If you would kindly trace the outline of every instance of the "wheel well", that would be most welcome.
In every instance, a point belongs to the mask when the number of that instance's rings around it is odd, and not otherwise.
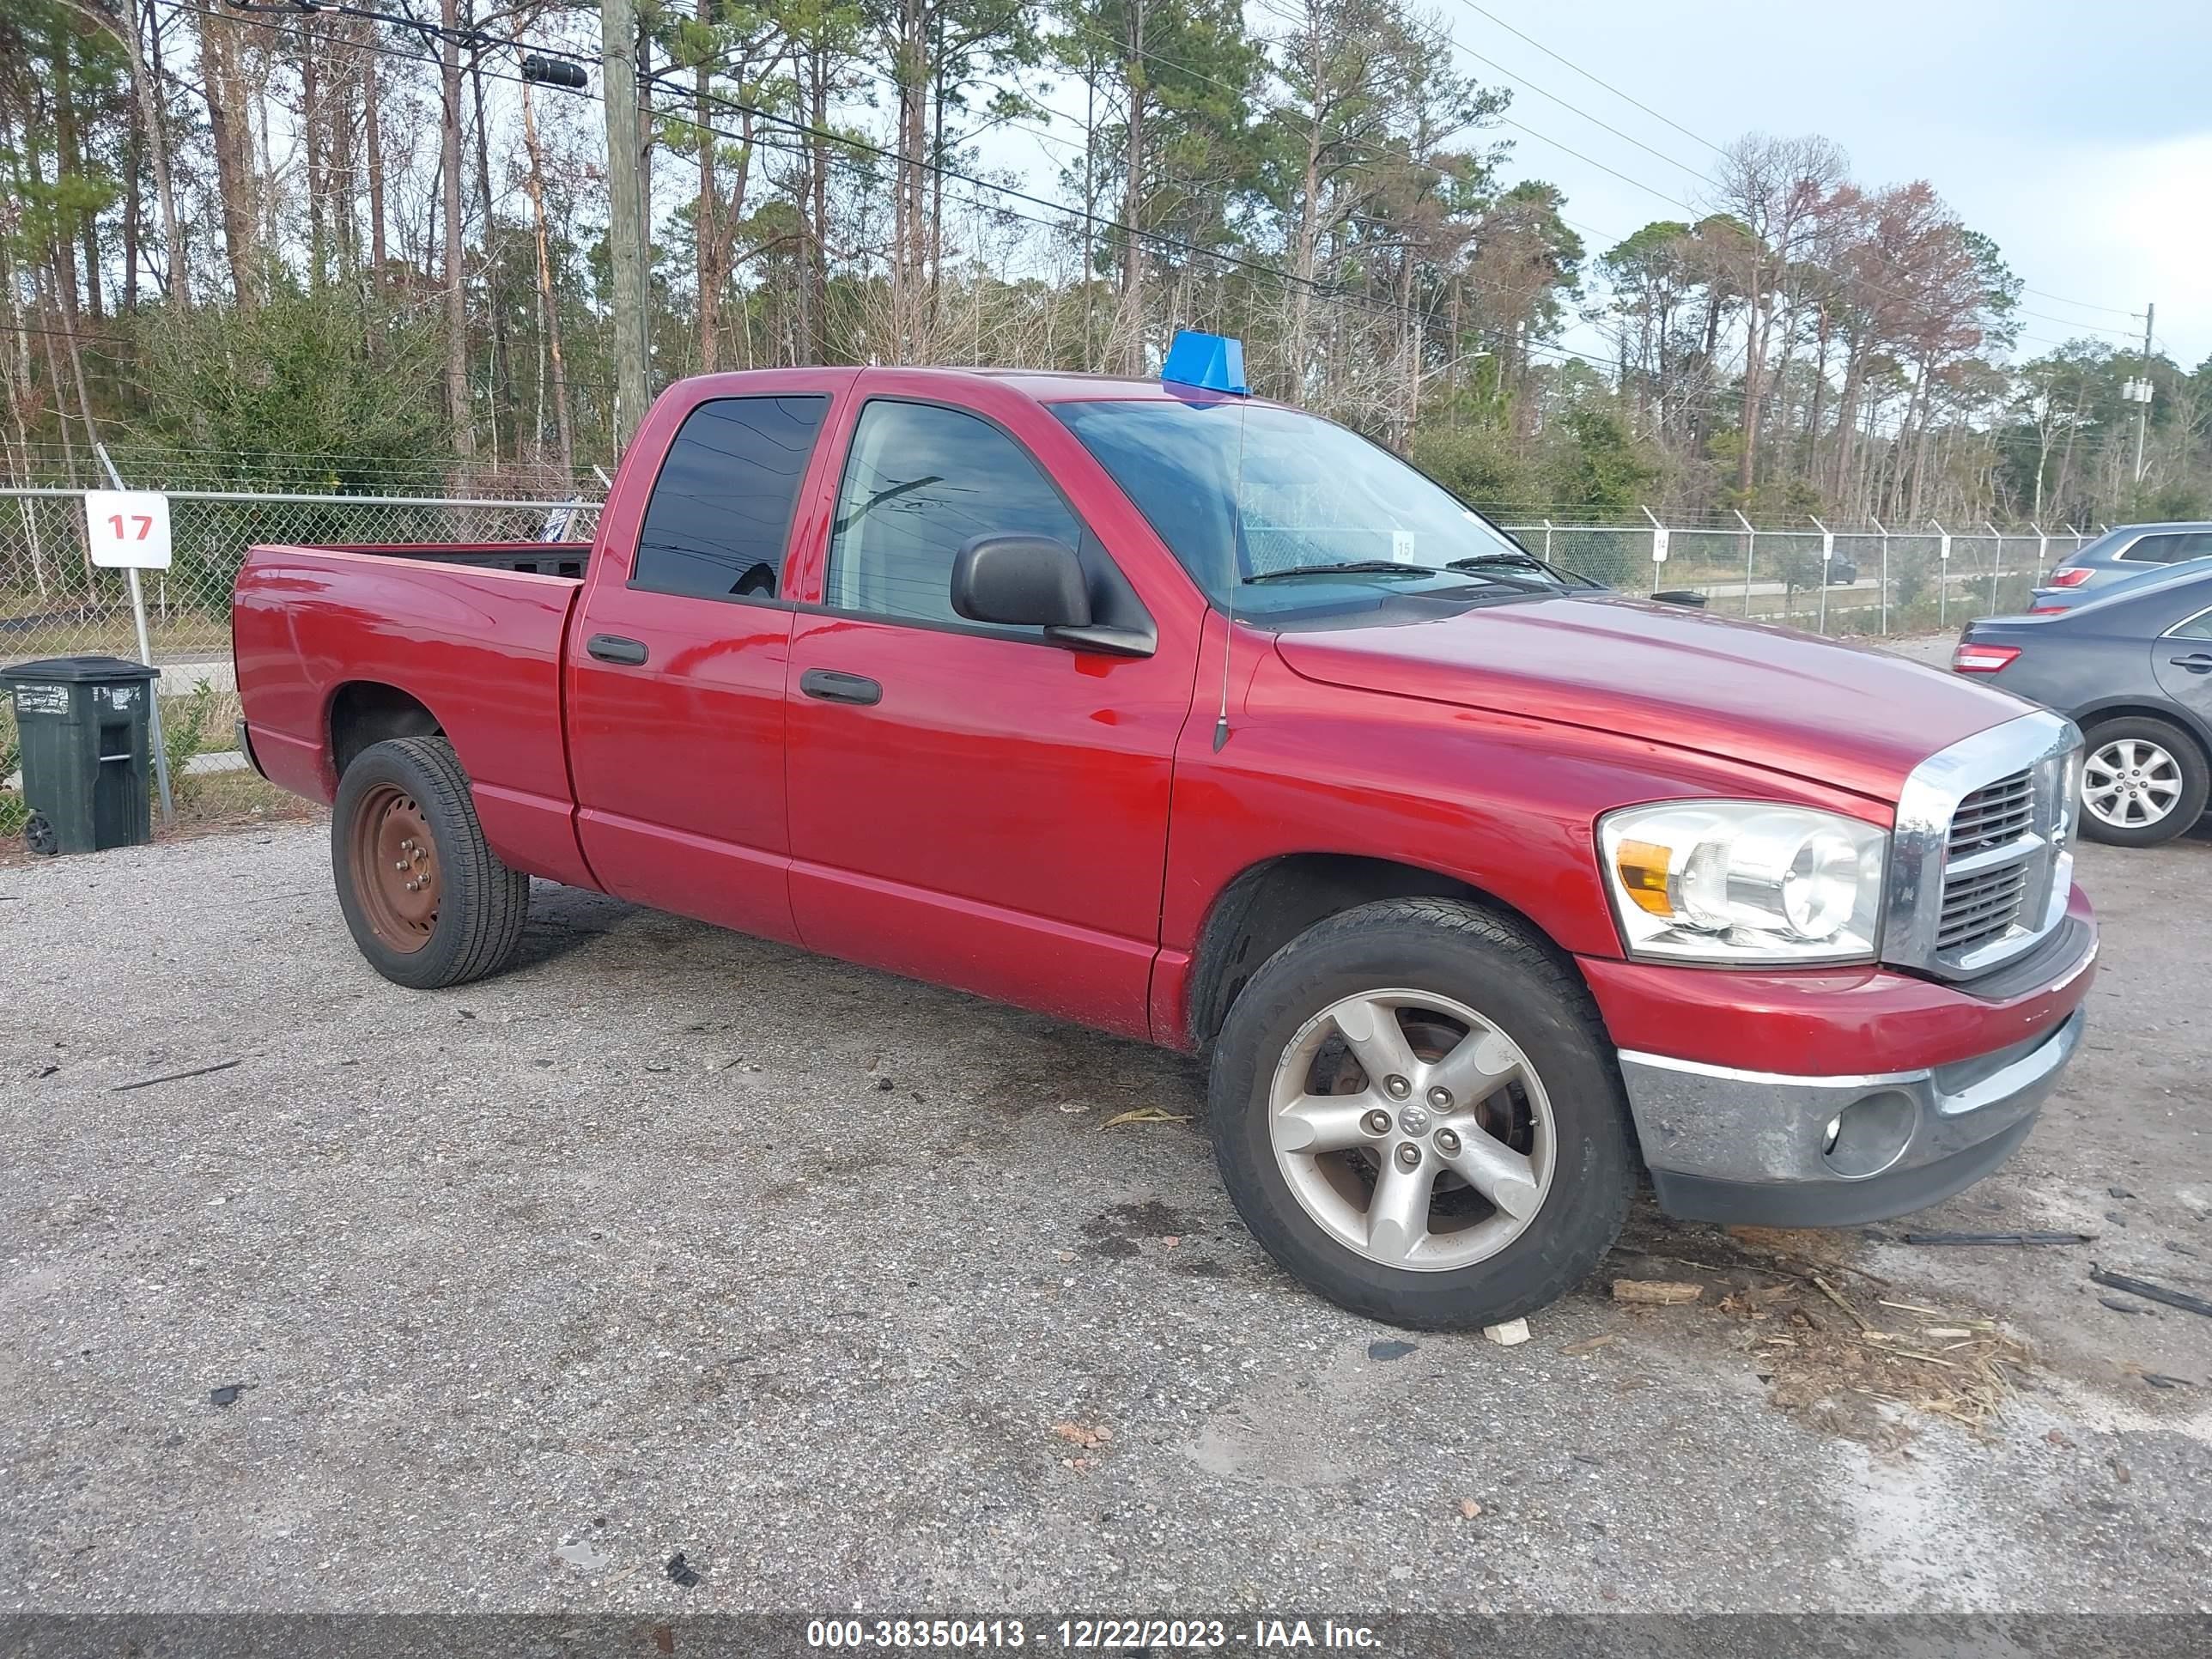
[[[2209,765],[2212,765],[2212,745],[2193,722],[2169,708],[2153,704],[2124,703],[2103,706],[2081,717],[2078,722],[2086,738],[2100,726],[2122,719],[2142,719],[2154,720],[2183,733],[2191,740]]]
[[[341,687],[332,701],[330,717],[331,750],[337,775],[342,778],[354,759],[372,744],[392,738],[415,736],[442,735],[442,726],[425,705],[408,693],[385,684],[356,681]]]
[[[1201,1052],[1211,1044],[1246,982],[1279,949],[1320,921],[1352,908],[1380,900],[1418,896],[1451,897],[1475,903],[1501,917],[1549,951],[1549,940],[1523,915],[1463,880],[1408,864],[1349,854],[1304,854],[1277,858],[1247,870],[1236,878],[1214,902],[1202,932],[1190,981],[1189,1007],[1190,1036]]]

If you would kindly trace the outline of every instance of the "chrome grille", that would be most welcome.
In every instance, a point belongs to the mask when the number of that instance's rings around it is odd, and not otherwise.
[[[1952,859],[2018,839],[2033,827],[2033,772],[2024,770],[1972,791],[1960,803],[1953,816],[1948,838],[1948,853]]]
[[[2011,864],[1949,881],[1946,881],[1936,943],[1938,954],[1966,950],[2003,937],[2017,919],[2027,890],[2028,872],[2023,864]]]
[[[2074,776],[2080,750],[2080,735],[2069,720],[2039,711],[1976,734],[1922,763],[1908,780],[1898,807],[1882,954],[1885,961],[1952,979],[1970,979],[2030,951],[2063,921],[2071,887],[2070,836]]]

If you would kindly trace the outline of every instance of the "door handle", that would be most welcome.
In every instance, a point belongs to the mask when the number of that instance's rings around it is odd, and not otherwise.
[[[805,695],[819,700],[871,707],[882,700],[882,687],[878,682],[866,677],[835,671],[815,669],[802,672],[799,687]]]
[[[642,642],[624,637],[608,635],[597,635],[591,637],[586,645],[587,654],[598,660],[615,665],[636,665],[644,664],[648,659],[648,649]]]
[[[2202,674],[2212,672],[2212,654],[2196,653],[2170,659],[2172,665],[2181,666],[2193,673]]]

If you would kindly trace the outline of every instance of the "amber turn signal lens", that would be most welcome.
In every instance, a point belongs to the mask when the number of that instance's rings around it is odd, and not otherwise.
[[[1650,915],[1672,916],[1674,909],[1668,897],[1670,848],[1656,843],[1632,839],[1622,841],[1616,853],[1616,866],[1623,888],[1634,903]]]

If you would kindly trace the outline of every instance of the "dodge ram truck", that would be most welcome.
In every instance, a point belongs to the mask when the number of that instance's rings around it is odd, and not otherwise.
[[[1159,381],[1006,371],[842,367],[721,374],[679,382],[658,398],[623,457],[591,544],[252,548],[236,580],[233,636],[248,757],[276,785],[330,804],[336,897],[362,955],[402,987],[449,988],[500,969],[524,930],[532,878],[575,885],[1205,1057],[1209,1129],[1225,1189],[1252,1232],[1292,1275],[1346,1308],[1411,1328],[1486,1326],[1534,1310],[1591,1273],[1614,1241],[1643,1171],[1675,1217],[1791,1225],[1847,1225],[1927,1206],[1984,1176],[2019,1146],[2080,1041],[2097,932],[2072,870],[2080,734],[2061,716],[1878,652],[1614,594],[1566,592],[1513,574],[1510,538],[1394,454],[1340,426],[1197,375]]]

